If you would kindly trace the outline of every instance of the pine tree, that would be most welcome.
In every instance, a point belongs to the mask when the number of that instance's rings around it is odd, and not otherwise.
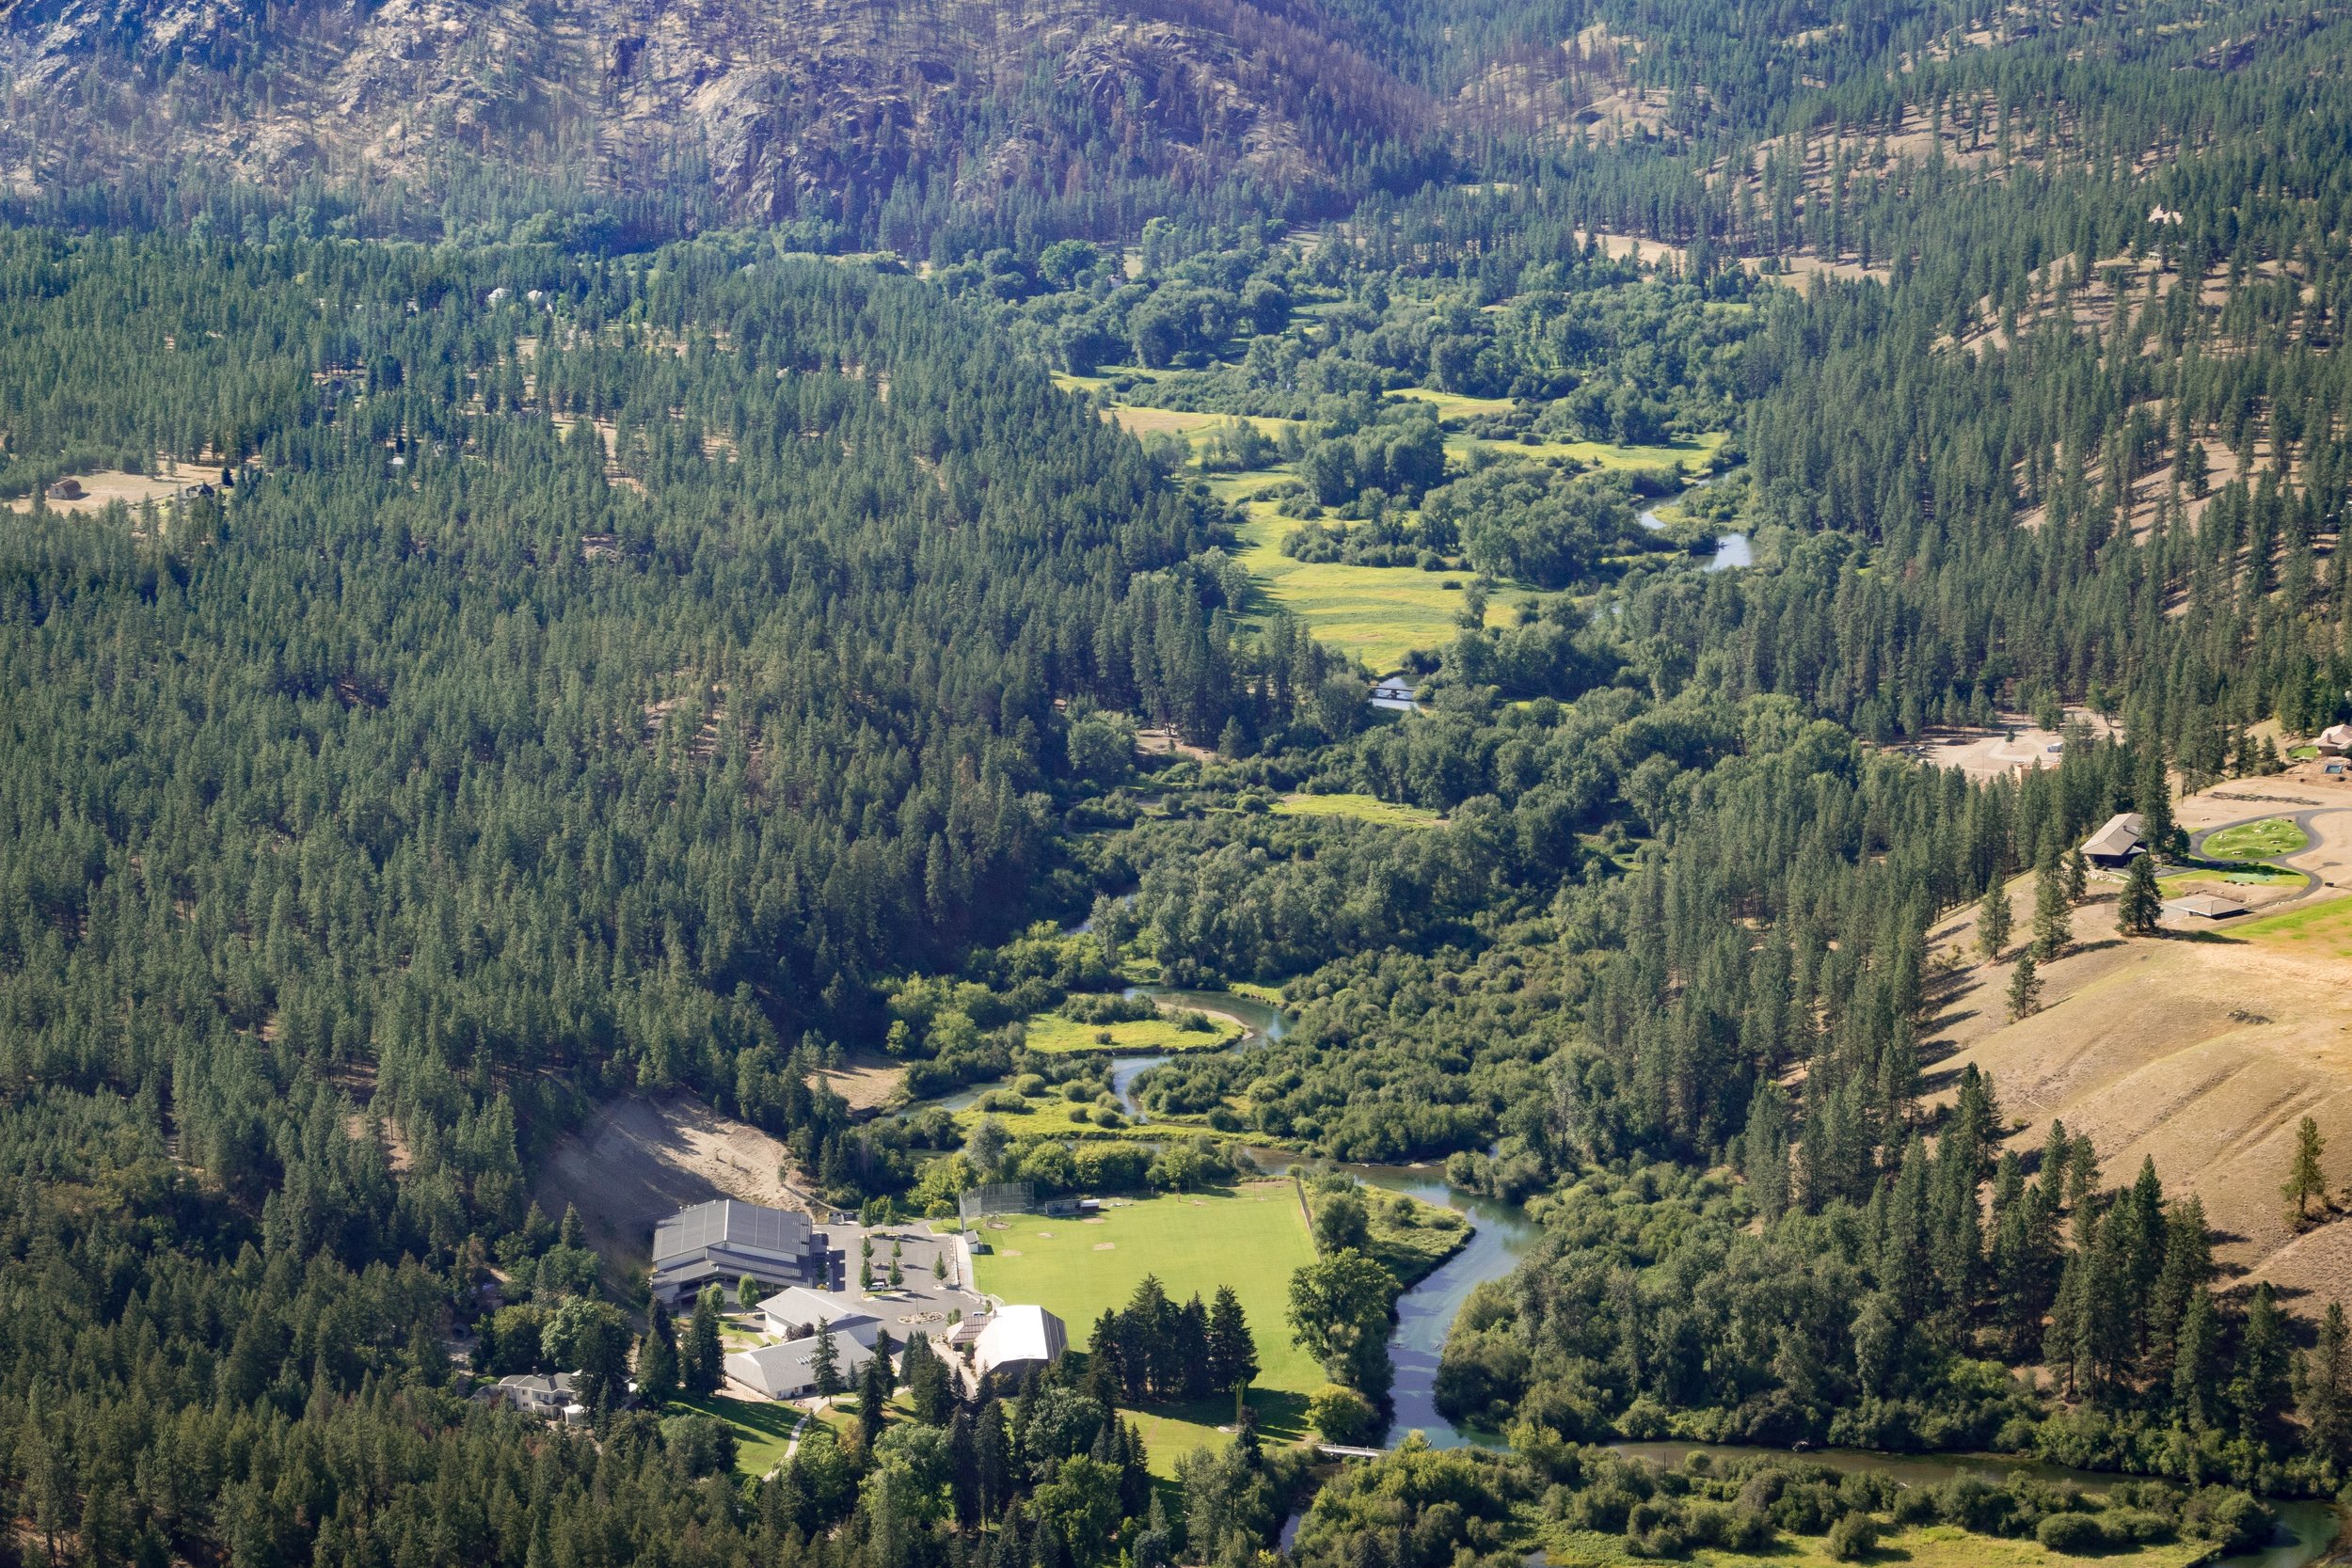
[[[2072,938],[2072,913],[2064,880],[2056,859],[2046,859],[2037,875],[2032,955],[2039,963],[2046,964],[2061,955]]]
[[[2265,1446],[2278,1440],[2290,1400],[2293,1350],[2283,1312],[2278,1307],[2271,1284],[2266,1280],[2257,1284],[2240,1333],[2236,1359],[2236,1374],[2230,1390],[2243,1438]]]
[[[1260,1368],[1253,1338],[1237,1295],[1230,1286],[1219,1286],[1208,1313],[1207,1351],[1212,1386],[1233,1391],[1238,1412],[1249,1383],[1258,1375]]]
[[[715,1283],[707,1285],[697,1296],[681,1353],[681,1379],[689,1393],[707,1396],[717,1389],[722,1380],[723,1355],[720,1330],[722,1288]]]
[[[2088,859],[2078,846],[2066,856],[2064,863],[2066,894],[2070,902],[2078,904],[2087,896],[2089,869]]]
[[[1741,1146],[1741,1170],[1753,1202],[1768,1223],[1778,1218],[1788,1206],[1789,1188],[1788,1106],[1786,1093],[1776,1082],[1762,1080],[1751,1095],[1748,1120]]]
[[[2195,1431],[2214,1426],[2220,1413],[2219,1385],[2222,1369],[2221,1328],[2218,1312],[2209,1291],[2201,1289],[2191,1295],[2180,1327],[2171,1385],[2173,1418]]]
[[[679,1382],[679,1362],[673,1321],[665,1306],[658,1302],[653,1307],[649,1327],[639,1346],[635,1370],[640,1400],[647,1407],[658,1412],[677,1393]]]
[[[2135,779],[2135,808],[2143,820],[2143,836],[2151,854],[2170,849],[2177,831],[2174,819],[2166,762],[2161,749],[2152,743],[2141,750]]]
[[[812,1368],[818,1395],[829,1398],[843,1393],[844,1386],[840,1373],[838,1355],[834,1333],[820,1329],[817,1337],[818,1342],[812,1355]]]
[[[2316,1196],[2325,1204],[2327,1185],[2322,1164],[2325,1142],[2315,1118],[2306,1114],[2296,1128],[2296,1144],[2288,1176],[2281,1188],[2282,1196],[2288,1200],[2290,1223],[2299,1229],[2309,1221],[2311,1200]]]
[[[2010,937],[2013,916],[2007,887],[1996,871],[1979,901],[1978,915],[1977,944],[1979,953],[1987,961],[1995,960],[2006,947]]]
[[[2298,1407],[2307,1430],[2307,1447],[2313,1456],[2339,1471],[2352,1452],[2352,1335],[2342,1302],[2330,1302],[2322,1318],[2313,1350],[2301,1365]]]
[[[2143,854],[2131,857],[2118,906],[2118,931],[2126,936],[2153,935],[2158,930],[2161,912],[2161,894],[2153,856]]]
[[[2033,953],[2029,950],[2020,954],[2015,963],[2008,992],[2009,1011],[2012,1022],[2020,1020],[2038,1010],[2041,988]]]

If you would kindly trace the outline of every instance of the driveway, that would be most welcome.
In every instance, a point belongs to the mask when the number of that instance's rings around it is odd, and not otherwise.
[[[2190,838],[2190,856],[2194,859],[2204,859],[2206,840],[2217,833],[2251,823],[2282,818],[2293,821],[2309,840],[2304,847],[2288,854],[2265,858],[2257,863],[2298,874],[2305,879],[2304,888],[2272,903],[2274,908],[2312,896],[2327,885],[2319,872],[2296,862],[2318,854],[2327,845],[2328,840],[2317,825],[2317,819],[2344,811],[2345,806],[2321,805],[2292,811],[2270,810],[2250,814],[2196,831]]]

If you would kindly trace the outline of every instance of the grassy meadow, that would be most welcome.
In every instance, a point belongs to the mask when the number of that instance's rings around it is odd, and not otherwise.
[[[1125,1054],[1214,1050],[1232,1044],[1246,1032],[1238,1022],[1210,1013],[1211,1030],[1183,1029],[1171,1014],[1150,1019],[1101,1023],[1083,1023],[1053,1011],[1031,1016],[1024,1025],[1027,1048],[1046,1053],[1116,1053]]]
[[[993,1251],[975,1260],[978,1287],[1009,1302],[1038,1302],[1063,1319],[1073,1349],[1085,1349],[1102,1311],[1124,1307],[1146,1274],[1155,1275],[1170,1297],[1180,1302],[1197,1292],[1208,1301],[1220,1285],[1231,1285],[1242,1302],[1263,1369],[1248,1396],[1268,1441],[1295,1441],[1306,1436],[1306,1398],[1325,1381],[1317,1363],[1292,1343],[1286,1322],[1289,1278],[1313,1257],[1312,1242],[1291,1181],[1246,1182],[1227,1191],[1172,1195],[1105,1208],[1097,1222],[1009,1215],[984,1232]],[[1233,1418],[1230,1400],[1213,1399],[1193,1404],[1152,1407],[1137,1414],[1155,1475],[1170,1476],[1181,1453],[1223,1440],[1216,1428]]]
[[[798,1406],[771,1402],[680,1395],[664,1406],[663,1415],[701,1414],[718,1418],[733,1431],[737,1444],[737,1473],[744,1478],[761,1477],[783,1461],[803,1414]]]
[[[1406,803],[1386,801],[1366,794],[1339,793],[1335,794],[1293,794],[1277,802],[1272,810],[1275,815],[1307,817],[1345,817],[1391,827],[1419,828],[1442,824],[1444,817],[1435,811]]]

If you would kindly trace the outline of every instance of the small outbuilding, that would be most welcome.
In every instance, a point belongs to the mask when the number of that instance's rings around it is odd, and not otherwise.
[[[86,492],[78,479],[69,476],[58,480],[47,487],[47,499],[57,500],[72,500],[82,499]]]
[[[2212,894],[2199,893],[2166,901],[2162,906],[2164,915],[2174,918],[2217,922],[2240,916],[2249,912],[2246,906]]]
[[[2114,816],[2082,845],[2082,852],[2090,864],[2112,869],[2124,867],[2134,856],[2145,852],[2145,820],[2138,813],[2121,813]]]

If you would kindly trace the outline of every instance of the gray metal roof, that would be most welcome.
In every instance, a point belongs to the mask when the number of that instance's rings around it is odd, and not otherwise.
[[[731,1245],[787,1255],[804,1252],[811,1233],[810,1222],[804,1214],[723,1198],[684,1210],[657,1227],[651,1255],[656,1264],[710,1247]]]

